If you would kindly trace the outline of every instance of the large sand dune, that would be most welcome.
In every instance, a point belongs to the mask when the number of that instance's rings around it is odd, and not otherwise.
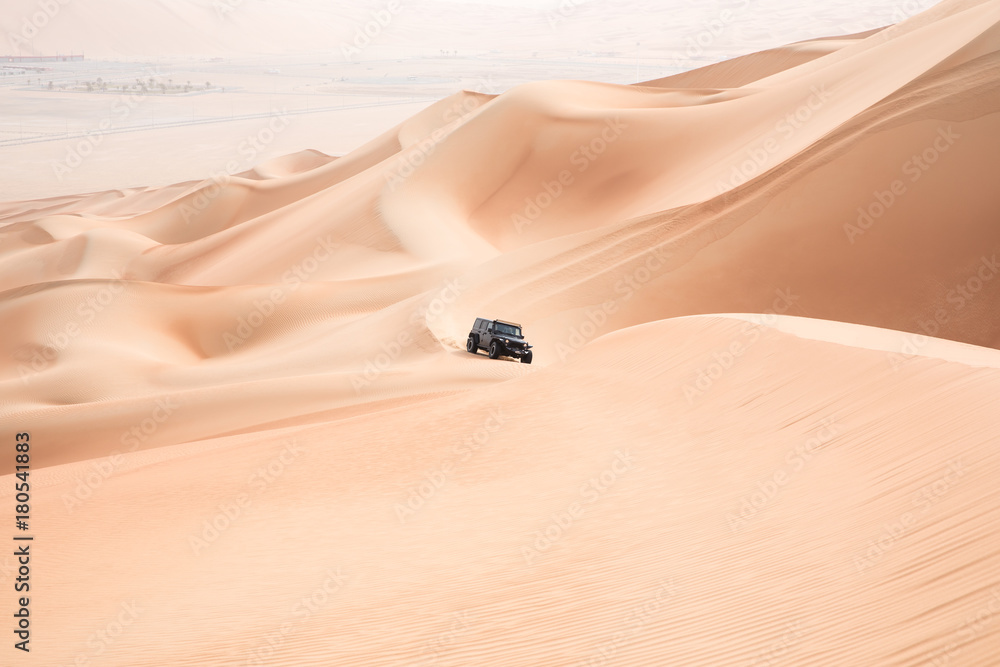
[[[1000,304],[1000,0],[948,0],[883,31],[799,43],[634,87],[565,80],[527,84],[497,96],[466,92],[442,100],[345,157],[305,150],[226,177],[167,186],[0,204],[0,417],[5,433],[31,430],[37,570],[35,664],[170,665],[1000,665],[999,435]],[[477,315],[520,321],[537,350],[531,366],[466,354],[464,338]],[[0,461],[4,513],[13,505],[13,457]]]

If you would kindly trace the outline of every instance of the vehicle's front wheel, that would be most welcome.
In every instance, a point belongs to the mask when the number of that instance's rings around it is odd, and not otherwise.
[[[501,355],[501,351],[499,346],[496,341],[491,341],[489,348],[489,357],[492,359],[498,359]]]
[[[532,362],[533,357],[533,353],[529,351],[523,358],[522,356],[521,362],[527,364],[531,364]]]
[[[467,351],[473,354],[477,354],[478,348],[477,342],[474,335],[469,335],[467,342]]]

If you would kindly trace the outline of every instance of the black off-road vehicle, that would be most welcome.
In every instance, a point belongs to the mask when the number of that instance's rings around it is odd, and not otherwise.
[[[469,335],[467,343],[467,351],[476,355],[480,349],[488,350],[490,358],[496,359],[502,356],[517,358],[523,363],[531,364],[533,356],[532,347],[523,338],[521,325],[500,320],[491,320],[483,318],[477,318]]]

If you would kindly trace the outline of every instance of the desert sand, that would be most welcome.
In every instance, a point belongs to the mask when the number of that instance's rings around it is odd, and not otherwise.
[[[1000,414],[1000,189],[1000,0],[946,0],[889,28],[800,42],[634,85],[565,80],[531,82],[498,94],[466,90],[439,100],[344,156],[306,149],[194,181],[0,202],[0,418],[5,439],[31,432],[33,649],[28,659],[3,646],[0,664],[77,665],[1000,665]],[[467,354],[464,341],[476,316],[519,321],[536,351],[531,365]],[[13,526],[13,455],[0,458],[0,517]],[[5,590],[16,575],[15,558],[0,555]],[[12,592],[0,604],[10,619]]]

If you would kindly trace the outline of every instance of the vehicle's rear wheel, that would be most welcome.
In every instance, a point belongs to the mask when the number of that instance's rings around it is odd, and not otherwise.
[[[476,338],[474,335],[469,335],[467,342],[467,351],[473,354],[477,354],[478,350],[478,346]]]
[[[531,364],[532,362],[533,357],[533,353],[529,351],[523,358],[522,356],[521,362],[527,364]]]
[[[500,357],[501,353],[500,348],[496,341],[491,341],[489,348],[489,357],[492,359],[496,359]]]

